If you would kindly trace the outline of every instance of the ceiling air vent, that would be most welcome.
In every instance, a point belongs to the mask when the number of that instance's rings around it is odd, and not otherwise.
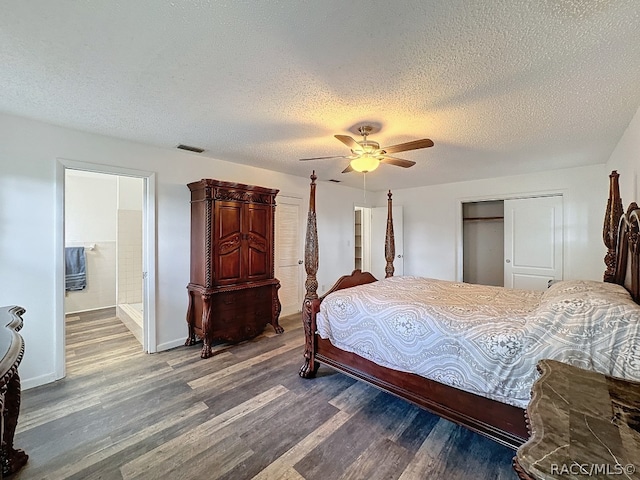
[[[340,183],[342,181],[335,179],[329,179],[328,181],[336,183]]]
[[[176,148],[183,150],[184,150],[197,153],[203,153],[204,151],[204,149],[196,147],[186,145],[182,144],[178,144]]]

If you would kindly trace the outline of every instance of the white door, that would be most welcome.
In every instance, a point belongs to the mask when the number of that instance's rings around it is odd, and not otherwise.
[[[385,246],[387,215],[388,207],[371,208],[371,236],[370,240],[371,250],[371,272],[377,280],[385,279],[385,269],[386,265],[385,252]],[[403,276],[403,213],[402,206],[393,206],[393,224],[395,243],[394,276]]]
[[[301,199],[282,196],[278,198],[275,217],[275,277],[280,281],[281,287],[278,292],[279,297],[282,307],[281,315],[287,315],[301,311],[302,301],[302,270],[303,266],[302,253],[301,231],[300,226]]]
[[[563,252],[563,227],[562,196],[549,196],[508,200],[504,201],[505,254],[504,261],[504,286],[509,288],[543,290],[547,288],[550,280],[562,280]]]

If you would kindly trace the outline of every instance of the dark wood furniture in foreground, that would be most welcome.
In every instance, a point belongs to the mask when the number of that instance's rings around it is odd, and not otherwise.
[[[316,316],[324,297],[317,296],[318,244],[315,197],[316,185],[315,173],[311,175],[310,197],[305,248],[306,294],[303,305],[302,319],[305,332],[305,360],[298,374],[305,378],[313,378],[321,362],[341,372],[364,381],[416,404],[440,416],[488,437],[497,442],[515,449],[524,443],[528,437],[523,409],[460,390],[414,374],[396,371],[383,367],[352,353],[340,350],[316,334]],[[639,237],[637,215],[619,222],[623,226],[618,239],[609,242],[614,250],[610,281],[623,285],[631,285],[630,290],[635,302],[640,298],[640,266],[638,260],[640,249],[636,243]],[[356,270],[351,275],[343,276],[325,295],[337,290],[376,281],[372,274]],[[610,235],[606,228],[617,228],[620,216],[615,208],[607,209],[609,219],[605,219],[605,237]],[[615,204],[620,198],[619,194],[617,172],[612,172],[610,204]],[[393,251],[393,232],[387,229],[386,250],[387,266],[394,259],[388,254]],[[631,279],[625,277],[628,255],[632,256],[630,269]],[[393,269],[386,268],[387,276],[392,275]],[[391,195],[389,195],[389,219],[391,210]]]
[[[190,280],[188,287],[189,302],[187,314],[188,336],[185,345],[194,345],[197,341],[196,335],[203,340],[201,358],[211,357],[211,346],[214,341],[238,342],[252,338],[261,333],[267,323],[271,323],[277,333],[283,333],[278,321],[281,308],[278,296],[279,282],[274,276],[274,218],[277,190],[209,179],[204,179],[187,185],[191,192],[191,257]]]
[[[18,368],[24,353],[24,343],[22,337],[17,333],[23,326],[21,315],[26,311],[22,308],[17,306],[9,306],[0,308],[0,353],[0,407],[2,411],[2,420],[0,458],[1,469],[0,478],[14,473],[21,469],[27,462],[28,456],[24,451],[12,448],[20,407],[20,379],[18,373]]]
[[[518,449],[513,461],[518,476],[524,480],[596,478],[640,478],[640,383],[627,381],[582,369],[552,360],[541,360],[537,367],[542,375],[535,383],[532,389],[532,399],[527,409],[531,433],[530,439]]]

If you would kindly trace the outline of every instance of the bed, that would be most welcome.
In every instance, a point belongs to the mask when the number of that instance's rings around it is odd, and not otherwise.
[[[394,248],[391,191],[388,195],[387,232],[385,246],[386,278],[379,281],[369,273],[358,270],[344,276],[322,297],[317,296],[318,244],[315,198],[315,173],[311,175],[310,196],[305,247],[306,291],[302,314],[305,337],[304,363],[298,373],[304,378],[314,378],[320,363],[375,386],[514,449],[529,438],[524,410],[528,402],[531,385],[537,376],[535,365],[541,358],[551,358],[616,376],[640,379],[639,235],[640,211],[634,202],[624,215],[618,185],[618,173],[610,174],[610,189],[602,237],[606,247],[604,282],[582,281],[557,282],[544,292],[538,292],[482,286],[415,277],[393,277]]]

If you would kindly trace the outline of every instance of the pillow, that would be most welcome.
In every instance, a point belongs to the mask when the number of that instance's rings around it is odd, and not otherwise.
[[[623,298],[633,301],[628,291],[623,287],[618,284],[598,281],[584,280],[568,280],[553,283],[548,289],[543,292],[541,302],[556,301],[577,296],[585,297],[586,296],[593,298],[606,298],[604,299],[614,298],[619,301]]]

